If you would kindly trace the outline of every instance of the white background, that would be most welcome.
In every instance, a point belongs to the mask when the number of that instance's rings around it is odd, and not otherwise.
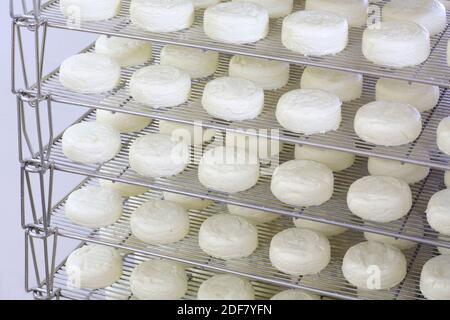
[[[0,0],[0,109],[0,135],[1,139],[0,154],[1,177],[0,196],[0,212],[1,216],[0,223],[0,299],[30,299],[32,295],[24,293],[24,233],[20,226],[20,185],[19,176],[20,172],[18,160],[17,143],[16,98],[10,92],[10,63],[11,21],[9,15],[9,0]],[[64,58],[76,53],[95,40],[95,36],[74,32],[50,29],[48,35],[45,65],[45,71],[50,71],[59,65]],[[79,115],[87,110],[75,107],[55,105],[53,111],[56,133],[58,133]],[[63,195],[76,185],[80,178],[68,174],[64,175],[60,174],[56,177],[54,202],[61,199]],[[63,257],[74,244],[62,242],[58,249],[58,258]],[[31,32],[23,30],[25,43],[32,44]],[[31,64],[33,57],[33,52],[29,46],[25,57]]]

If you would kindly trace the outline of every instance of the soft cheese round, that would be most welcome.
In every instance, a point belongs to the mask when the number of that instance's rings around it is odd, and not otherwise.
[[[260,159],[269,159],[277,155],[283,150],[284,144],[276,139],[270,139],[262,136],[250,135],[243,134],[229,131],[226,131],[226,145],[229,147],[244,148],[250,153],[257,154]]]
[[[309,229],[321,233],[327,237],[331,237],[339,235],[347,231],[349,229],[342,227],[338,226],[309,220],[298,218],[293,218],[293,222],[296,227],[300,228]]]
[[[131,168],[144,177],[167,177],[175,175],[183,171],[190,161],[190,155],[188,145],[182,142],[173,141],[170,136],[152,133],[141,137],[135,140],[132,144],[129,151],[129,161]]]
[[[117,250],[113,248],[99,245],[86,245],[72,252],[69,256],[66,262],[66,271],[69,284],[76,288],[82,288],[97,289],[106,287],[119,280],[122,274],[122,258]]]
[[[137,185],[128,184],[124,183],[101,179],[99,181],[100,185],[104,188],[110,188],[116,190],[123,197],[129,197],[141,195],[145,193],[150,190],[148,187],[144,187]]]
[[[221,275],[216,275],[204,281],[199,287],[197,295],[198,300],[255,300],[254,288],[248,280],[231,274],[219,274]]]
[[[285,47],[293,51],[309,56],[320,56],[334,54],[338,53],[344,50],[348,42],[348,24],[345,18],[331,12],[325,11],[306,10],[295,12],[284,18],[282,26],[282,42]]]
[[[442,255],[450,255],[450,248],[442,247],[438,247],[438,252]],[[443,239],[443,236],[439,236],[438,239],[442,241],[448,241],[445,239]]]
[[[321,300],[320,296],[298,289],[288,289],[283,291],[282,291],[274,295],[270,300]]]
[[[444,177],[444,182],[447,188],[450,188],[450,170],[449,170],[445,172]]]
[[[192,1],[194,5],[195,9],[205,9],[211,6],[219,4],[222,1],[220,0],[192,0]]]
[[[439,124],[437,131],[437,144],[440,150],[444,153],[448,155],[450,155],[450,116],[444,118]]]
[[[380,78],[376,84],[376,101],[387,101],[408,104],[412,105],[421,112],[429,111],[437,105],[440,97],[440,91],[439,87],[430,85],[387,78]]]
[[[194,6],[191,0],[132,0],[130,6],[130,18],[133,24],[142,29],[147,31],[164,33],[177,31],[188,28],[191,26],[194,20]]]
[[[306,160],[292,160],[284,163],[275,169],[271,182],[271,190],[274,196],[279,200],[287,204],[298,207],[309,206],[318,206],[326,202],[332,197],[334,186],[334,177],[332,171],[326,166],[317,162]]]
[[[348,23],[350,27],[360,27],[367,24],[368,14],[369,0],[342,0],[338,1],[334,0],[307,0],[305,6],[305,10],[320,10],[332,12],[346,18]]]
[[[430,172],[430,168],[413,164],[405,163],[399,161],[379,158],[373,157],[369,157],[368,162],[368,170],[370,175],[375,176],[389,176],[397,178],[402,180],[409,184],[414,184],[421,181],[427,177]]]
[[[250,2],[234,1],[232,2],[224,2],[206,9],[204,15],[204,31],[207,36],[215,41],[236,44],[241,44],[252,43],[261,40],[268,34],[269,28],[269,15],[267,10],[263,6]]]
[[[177,68],[170,66],[152,65],[138,70],[132,75],[129,86],[129,90],[130,94],[137,102],[152,106],[153,108],[168,107],[173,107],[185,103],[189,97],[191,89],[191,79],[188,73]]]
[[[176,242],[181,240],[189,233],[189,216],[186,210],[181,206],[175,203],[165,200],[154,199],[146,202],[136,209],[131,215],[130,222],[131,231],[134,236],[144,242],[150,244],[167,244]]]
[[[185,294],[188,288],[188,282],[185,269],[181,264],[171,261],[154,259],[156,260],[148,260],[139,264],[132,272],[130,276],[130,286],[133,296],[141,300],[176,300],[182,298]]]
[[[435,35],[441,32],[445,29],[447,23],[445,6],[437,0],[410,0],[406,1],[402,0],[392,0],[383,7],[382,16],[382,21],[411,21],[423,26],[429,31],[430,35]]]
[[[121,142],[120,133],[115,130],[109,125],[102,124],[94,122],[84,122],[73,125],[64,132],[62,139],[62,149],[65,156],[73,161],[88,164],[100,164],[110,160],[117,155],[121,148]]]
[[[263,89],[256,86],[252,81],[245,79],[230,77],[221,77],[208,82],[203,91],[202,102],[203,107],[211,116],[228,121],[239,121],[253,119],[260,115],[264,106],[264,93]]]
[[[203,78],[214,74],[218,66],[219,60],[219,56],[218,52],[174,45],[165,45],[161,51],[160,58],[160,64],[176,67],[188,73],[193,78]]]
[[[290,275],[307,275],[319,273],[330,263],[330,245],[328,239],[321,233],[308,229],[294,228],[290,228],[276,234],[271,240],[269,253],[270,261],[275,268]]]
[[[383,223],[391,222],[401,218],[409,212],[412,206],[412,194],[409,185],[405,182],[397,178],[384,176],[367,176],[354,181],[347,192],[347,203],[351,212],[356,215],[365,220]]]
[[[121,6],[121,0],[98,0],[94,1],[90,0],[60,0],[60,9],[64,16],[75,22],[75,23],[83,21],[97,21],[106,20],[112,18],[118,14],[120,10]]]
[[[117,112],[113,112],[106,110],[102,110],[98,109],[96,113],[96,122],[112,126],[113,128],[121,133],[125,133],[138,132],[142,130],[148,126],[152,122],[151,118],[129,114]]]
[[[171,136],[174,140],[178,141],[180,140],[189,145],[197,146],[203,144],[204,142],[211,141],[214,136],[216,135],[216,131],[212,129],[204,129],[201,125],[201,123],[199,123],[192,125],[163,120],[159,120],[159,133]]]
[[[280,217],[280,215],[260,210],[249,208],[234,205],[228,204],[227,207],[230,214],[244,217],[251,222],[258,225],[271,222],[275,220]]]
[[[254,186],[257,182],[259,178],[259,171],[260,167],[258,157],[250,154],[244,149],[221,147],[217,147],[207,151],[203,156],[199,163],[198,174],[199,181],[207,188],[223,192],[234,193],[244,191]]]
[[[397,285],[405,278],[407,270],[407,262],[405,257],[402,252],[398,249],[380,242],[375,242],[370,241],[366,242],[362,242],[348,249],[344,257],[342,265],[342,271],[347,281],[358,288],[378,290],[381,289],[389,289]],[[378,279],[374,276],[379,275]]]
[[[413,22],[403,21],[390,21],[386,22],[379,22],[367,27],[363,34],[362,45],[362,50],[365,57],[369,60],[378,65],[396,68],[400,68],[418,65],[425,61],[428,57],[431,51],[430,38],[429,32],[423,27]]]
[[[289,79],[290,66],[289,63],[258,58],[238,55],[234,55],[230,61],[229,68],[229,74],[231,77],[247,79],[251,81],[264,90],[272,90],[282,88],[288,83]]]
[[[355,154],[350,153],[317,147],[306,145],[295,145],[295,159],[300,160],[310,160],[321,163],[325,165],[333,171],[337,172],[342,171],[350,167],[354,164],[355,160]]]
[[[204,209],[212,205],[214,202],[210,200],[206,199],[199,198],[168,192],[163,192],[163,195],[164,199],[178,204],[187,210],[197,210],[199,211]]]
[[[99,54],[104,54],[114,59],[123,67],[129,67],[143,64],[150,60],[152,55],[152,47],[150,42],[118,37],[107,37],[106,35],[102,35],[97,40],[95,44],[95,52]]]
[[[232,259],[244,258],[252,254],[257,247],[258,243],[258,236],[256,227],[243,217],[227,214],[217,214],[210,217],[203,222],[200,228],[199,235],[199,246],[204,252],[216,258],[227,260]]]
[[[427,216],[427,220],[430,226],[435,230],[439,232],[444,235],[450,236],[450,189],[444,189],[434,194],[429,201],[426,211]]]
[[[338,129],[342,120],[341,111],[342,103],[338,96],[325,91],[313,89],[298,89],[287,92],[279,99],[276,110],[276,117],[281,126],[291,131],[309,135],[319,133],[324,133]]]
[[[410,143],[418,138],[422,130],[422,120],[420,112],[415,108],[407,104],[382,101],[376,101],[367,104],[359,108],[354,119],[354,128],[357,135],[364,141],[378,145],[387,146],[398,146]]]
[[[330,92],[338,96],[342,101],[346,102],[360,98],[362,94],[363,80],[362,74],[341,71],[323,68],[309,66],[304,69],[302,76],[300,85],[301,89],[318,89]]]
[[[267,9],[270,18],[278,18],[283,17],[291,13],[293,9],[293,0],[232,0],[235,1],[241,1],[252,2],[260,5]]]
[[[106,188],[90,186],[87,186],[71,193],[66,202],[65,207],[65,215],[74,223],[85,227],[94,228],[100,228],[108,226],[116,222],[121,217],[123,208],[122,199],[120,193],[115,190],[110,188]]]
[[[420,280],[420,289],[425,298],[432,300],[450,300],[450,255],[448,254],[437,256],[432,258],[425,263],[422,269]]]
[[[369,232],[364,232],[364,236],[367,241],[374,241],[384,243],[384,244],[392,246],[401,250],[407,250],[413,248],[417,246],[417,242],[412,241],[393,237]]]
[[[64,60],[60,66],[59,79],[62,85],[68,89],[80,93],[89,94],[100,93],[112,90],[119,84],[121,75],[121,68],[118,62],[114,59],[106,55],[94,53],[82,53],[70,57]]]

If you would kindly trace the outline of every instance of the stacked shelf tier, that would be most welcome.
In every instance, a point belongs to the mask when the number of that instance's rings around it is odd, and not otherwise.
[[[209,270],[215,272],[226,272],[244,276],[257,281],[284,287],[304,289],[328,297],[344,299],[421,299],[419,284],[421,267],[427,260],[437,254],[435,248],[429,246],[421,245],[404,252],[408,262],[408,275],[400,285],[390,290],[385,290],[366,292],[359,291],[348,283],[344,278],[341,271],[342,259],[345,253],[351,246],[364,240],[361,232],[348,231],[343,234],[330,239],[332,250],[332,258],[330,264],[320,274],[300,277],[289,276],[278,271],[271,265],[268,255],[270,242],[273,236],[280,231],[293,226],[292,220],[286,217],[281,217],[271,223],[258,226],[259,244],[255,252],[247,258],[226,261],[210,257],[201,250],[198,244],[198,234],[201,223],[206,219],[214,214],[227,212],[226,205],[217,203],[201,211],[190,210],[190,231],[186,238],[174,244],[158,245],[148,245],[135,238],[131,233],[129,222],[132,212],[145,202],[151,199],[162,199],[162,193],[152,190],[143,195],[129,198],[124,202],[124,212],[119,221],[112,225],[104,228],[94,230],[72,224],[66,217],[64,213],[65,198],[52,209],[51,224],[60,236],[90,242],[98,243],[120,248],[123,253],[128,254],[133,253],[169,259],[195,266],[195,270]],[[77,188],[93,185],[97,185],[97,179],[87,178]],[[62,283],[65,278],[63,266],[56,273],[56,283]],[[129,264],[125,263],[126,269],[125,278],[120,283],[124,287],[129,274]],[[105,291],[93,292],[85,290],[85,296],[90,295],[94,298]]]
[[[432,37],[432,52],[427,61],[418,66],[401,69],[394,69],[377,66],[365,59],[362,54],[361,43],[363,28],[350,28],[349,35],[349,44],[343,52],[335,55],[323,57],[307,57],[284,48],[281,42],[281,29],[282,19],[272,20],[270,26],[270,32],[266,38],[254,44],[238,45],[218,43],[208,38],[203,31],[203,10],[196,10],[194,23],[189,29],[170,33],[154,33],[143,31],[133,26],[130,20],[129,11],[131,0],[122,0],[122,8],[119,14],[110,20],[97,22],[83,22],[79,24],[70,24],[61,13],[58,0],[51,0],[41,7],[41,15],[47,22],[50,27],[126,37],[162,43],[168,43],[214,50],[234,54],[240,54],[285,61],[296,64],[312,65],[363,73],[369,75],[390,77],[439,85],[443,87],[450,87],[450,82],[445,70],[449,71],[446,61],[446,50],[447,42],[450,37],[450,32],[448,28],[438,36]],[[387,1],[383,0],[371,5],[370,12],[371,20],[378,19],[383,6]],[[304,6],[304,1],[295,1],[294,11],[302,10]]]
[[[342,172],[335,173],[335,187],[334,194],[331,200],[318,207],[296,208],[283,204],[274,197],[270,190],[270,181],[272,172],[278,164],[294,158],[292,145],[286,145],[279,157],[270,162],[263,162],[261,169],[261,176],[257,184],[249,190],[235,194],[230,194],[208,190],[199,183],[197,176],[197,165],[203,153],[208,148],[224,143],[222,133],[218,133],[212,142],[200,148],[192,148],[191,162],[185,171],[175,176],[167,178],[147,179],[141,177],[129,167],[128,158],[128,151],[131,144],[137,137],[153,132],[158,132],[158,121],[154,121],[149,127],[138,133],[122,135],[122,148],[119,154],[113,159],[102,165],[86,165],[72,162],[63,155],[62,148],[62,136],[57,136],[51,147],[49,157],[55,169],[60,171],[145,186],[155,189],[219,201],[296,217],[343,226],[362,231],[369,231],[433,245],[450,247],[450,237],[438,237],[438,233],[431,229],[426,222],[425,212],[428,201],[432,195],[443,187],[443,173],[438,170],[432,170],[431,174],[423,181],[412,186],[413,196],[413,207],[407,216],[401,219],[387,224],[371,223],[365,222],[350,213],[346,203],[346,194],[351,183],[360,178],[367,175],[367,160],[359,157],[352,167]],[[78,121],[95,121],[95,111],[91,111]],[[37,156],[33,161],[40,161]]]
[[[195,123],[209,128],[239,132],[254,132],[251,134],[267,137],[276,137],[284,142],[295,143],[317,146],[354,153],[365,156],[374,156],[402,161],[442,169],[450,169],[450,157],[439,150],[436,144],[436,130],[441,120],[450,114],[450,92],[446,89],[442,89],[438,106],[431,111],[422,114],[424,128],[418,139],[412,143],[396,147],[386,147],[373,145],[362,140],[354,133],[353,122],[356,111],[365,104],[375,100],[374,90],[376,78],[369,76],[365,77],[363,96],[359,99],[344,104],[342,110],[342,122],[339,130],[322,134],[318,134],[309,136],[297,134],[284,129],[278,124],[275,115],[275,111],[279,98],[286,92],[299,88],[303,67],[292,65],[291,70],[291,77],[288,85],[279,90],[265,92],[265,107],[261,115],[253,120],[234,122],[220,120],[209,115],[203,108],[201,104],[203,89],[207,82],[215,78],[228,75],[229,55],[221,54],[219,67],[215,75],[209,78],[197,80],[193,80],[191,95],[188,102],[176,107],[155,109],[137,102],[129,95],[128,85],[132,74],[142,66],[123,70],[121,85],[111,92],[96,95],[75,93],[63,87],[59,80],[59,69],[46,76],[42,85],[43,92],[50,94],[53,101],[73,105],[117,111],[146,116],[178,122],[191,124]],[[161,46],[155,45],[153,49],[153,63],[159,63],[159,57]],[[93,51],[91,46],[83,52]]]

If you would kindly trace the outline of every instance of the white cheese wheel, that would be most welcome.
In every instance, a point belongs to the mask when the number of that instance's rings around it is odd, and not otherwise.
[[[339,53],[344,50],[348,42],[348,24],[346,19],[331,12],[325,11],[305,10],[295,12],[284,18],[282,26],[282,42],[284,46],[290,50],[309,56],[321,56]]]
[[[271,240],[269,252],[270,261],[274,267],[282,272],[295,276],[304,275],[316,274],[322,271],[330,262],[330,245],[328,240],[323,234],[308,229],[294,228],[290,228],[276,234]]]
[[[438,192],[433,195],[429,201],[426,211],[427,216],[427,220],[430,226],[435,230],[439,232],[444,235],[450,236],[450,189],[446,189]]]
[[[322,148],[305,145],[295,145],[295,159],[300,160],[309,160],[321,163],[325,165],[333,171],[337,172],[342,171],[350,167],[354,164],[355,160],[355,155],[351,153]]]
[[[444,175],[444,182],[447,188],[450,188],[450,170],[448,171],[446,171]]]
[[[76,288],[80,288],[97,289],[106,287],[119,280],[122,274],[122,258],[117,250],[113,248],[99,245],[86,245],[72,252],[69,256],[66,262],[66,271],[69,285]]]
[[[96,113],[96,121],[99,123],[106,124],[112,126],[116,130],[121,133],[125,133],[138,132],[142,130],[148,126],[152,122],[151,118],[124,113],[117,112],[113,112],[106,110],[102,110],[98,109]]]
[[[351,212],[357,216],[365,220],[382,223],[392,222],[401,218],[409,212],[412,206],[412,194],[409,185],[405,182],[394,177],[380,176],[367,176],[354,181],[347,192],[347,203]]]
[[[188,290],[188,282],[185,268],[180,264],[176,262],[165,260],[156,260],[148,260],[139,264],[132,272],[130,276],[130,286],[133,296],[141,300],[176,300],[182,298]]]
[[[260,5],[267,9],[270,18],[278,18],[283,17],[291,13],[293,9],[293,0],[232,0],[235,1],[241,1],[252,2]]]
[[[378,145],[387,146],[398,146],[410,143],[418,138],[422,130],[422,120],[420,112],[415,108],[407,104],[382,101],[376,101],[367,104],[359,108],[354,119],[354,128],[357,135],[364,141]]]
[[[389,289],[396,286],[405,278],[407,270],[407,262],[405,257],[402,252],[398,249],[380,242],[375,242],[370,241],[366,242],[362,242],[350,248],[346,253],[343,260],[342,267],[343,274],[347,281],[358,288],[372,290]]]
[[[207,77],[215,73],[219,62],[219,56],[218,52],[193,48],[174,45],[165,45],[161,51],[160,58],[160,64],[163,65],[173,66],[186,72],[193,78],[202,78]]]
[[[204,142],[211,141],[216,134],[216,130],[210,129],[205,129],[201,127],[201,123],[196,124],[192,125],[163,120],[159,120],[159,133],[170,136],[176,141],[182,141],[188,145],[192,145],[197,146],[202,145]]]
[[[228,204],[227,207],[230,214],[244,217],[251,222],[258,225],[268,223],[278,219],[280,215],[273,213],[256,209],[249,208]]]
[[[427,29],[430,33],[430,35],[435,35],[441,32],[445,29],[447,23],[445,6],[437,0],[392,0],[383,7],[382,16],[382,21],[410,21],[421,25]]]
[[[216,275],[204,281],[199,287],[197,295],[198,300],[255,300],[255,295],[253,287],[249,281],[243,278],[230,274],[223,274],[219,275]]]
[[[309,220],[298,218],[293,218],[293,222],[296,227],[300,228],[309,229],[321,233],[327,237],[333,237],[341,234],[347,231],[349,229],[342,227],[338,226]]]
[[[368,162],[368,170],[370,175],[377,176],[389,176],[397,178],[402,180],[409,184],[414,184],[420,182],[428,176],[430,172],[430,168],[413,164],[405,163],[400,161],[384,159],[381,158],[369,157]]]
[[[164,199],[178,204],[187,210],[202,210],[210,206],[215,202],[212,201],[207,199],[203,199],[194,197],[177,194],[169,192],[163,192],[163,195]]]
[[[422,269],[420,280],[420,289],[425,298],[432,300],[450,300],[450,256],[449,254],[437,256],[432,258],[426,262]]]
[[[194,6],[191,0],[132,0],[130,6],[130,18],[133,24],[142,29],[147,31],[164,33],[182,30],[190,27],[194,20]]]
[[[376,101],[388,101],[409,104],[413,106],[421,112],[429,111],[437,105],[440,97],[440,91],[439,87],[430,85],[399,80],[386,78],[380,78],[376,84]]]
[[[284,62],[238,55],[234,55],[230,61],[229,68],[229,75],[232,77],[246,79],[251,81],[264,90],[272,90],[281,88],[288,84],[290,67],[289,63]]]
[[[306,0],[305,6],[306,10],[318,10],[329,11],[339,15],[347,19],[347,21],[350,27],[360,27],[366,25],[368,17],[369,1],[367,0],[342,0],[338,1],[334,0]]]
[[[59,4],[61,11],[65,17],[77,23],[84,21],[97,21],[106,20],[114,17],[120,12],[121,4],[121,0],[98,0],[94,1],[90,0],[61,0]]]
[[[189,97],[191,89],[191,79],[188,73],[177,68],[170,66],[152,65],[138,70],[132,75],[129,86],[129,90],[130,94],[137,102],[151,106],[156,109],[162,107],[173,107],[185,103]]]
[[[334,177],[332,171],[326,166],[317,162],[306,160],[292,160],[284,163],[275,169],[271,182],[271,191],[276,198],[282,202],[296,207],[311,206],[318,206],[328,201],[333,196],[334,182]]]
[[[440,150],[444,153],[448,155],[450,155],[450,116],[444,118],[439,124],[437,131],[437,144]]]
[[[192,0],[193,4],[196,10],[197,9],[204,9],[214,5],[220,4],[221,0]]]
[[[273,296],[270,300],[321,300],[320,296],[298,289],[288,289],[283,291],[282,291]]]
[[[135,185],[124,183],[101,179],[99,180],[100,186],[101,186],[105,188],[110,188],[115,190],[120,193],[122,197],[129,197],[141,195],[145,193],[150,190],[148,187],[144,187],[137,185]]]
[[[59,73],[59,79],[62,85],[68,89],[79,93],[88,94],[100,93],[112,90],[119,84],[121,75],[121,68],[118,62],[114,59],[106,55],[94,53],[81,53],[65,59],[61,65]]]
[[[207,36],[215,41],[227,43],[240,44],[252,43],[265,38],[269,30],[269,15],[267,10],[263,6],[250,2],[235,1],[231,2],[226,2],[210,7],[205,10],[203,22],[204,22],[204,31]]]
[[[147,134],[135,140],[132,144],[129,151],[129,159],[130,167],[139,174],[145,177],[169,177],[181,173],[187,166],[190,160],[190,154],[188,146],[185,143],[173,141],[170,136],[159,134]]]
[[[362,50],[365,58],[378,65],[396,68],[400,68],[419,65],[427,59],[431,51],[430,36],[429,32],[423,27],[413,22],[401,21],[390,21],[386,22],[379,22],[367,27],[363,34],[362,45]]]
[[[375,241],[383,243],[387,245],[390,245],[401,250],[407,250],[413,248],[417,246],[417,242],[412,241],[379,234],[368,232],[364,232],[364,236],[366,240],[371,241]]]
[[[273,157],[278,155],[283,150],[284,144],[278,140],[274,139],[269,139],[265,137],[261,136],[249,135],[227,131],[226,134],[226,146],[236,148],[242,148],[246,149],[249,153],[257,154],[260,159],[269,159]]]
[[[363,77],[361,74],[322,68],[308,66],[304,70],[302,76],[300,85],[301,89],[318,89],[327,91],[338,96],[343,102],[359,99],[362,95]]]
[[[276,117],[281,126],[288,130],[298,133],[309,135],[314,134],[337,130],[339,127],[342,119],[341,112],[342,103],[338,96],[321,90],[305,89],[298,89],[287,92],[279,99],[276,110]]]
[[[228,121],[238,121],[254,119],[260,115],[264,106],[264,93],[263,89],[258,87],[252,82],[245,79],[230,77],[221,77],[208,82],[203,91],[202,102],[203,107],[211,116]]]
[[[247,257],[252,254],[257,247],[258,243],[258,236],[256,227],[243,217],[227,214],[217,214],[210,217],[203,222],[200,228],[199,235],[199,246],[204,252],[213,257],[226,260],[242,258]]]
[[[95,52],[99,54],[104,54],[114,59],[123,67],[129,67],[143,64],[149,61],[152,55],[152,47],[150,42],[131,39],[118,37],[107,37],[106,35],[102,35],[97,40],[95,44]]]
[[[65,156],[73,161],[86,164],[100,164],[110,160],[118,154],[121,148],[121,142],[120,133],[113,129],[110,125],[102,124],[95,122],[82,122],[69,127],[64,133],[62,139],[62,149]]]

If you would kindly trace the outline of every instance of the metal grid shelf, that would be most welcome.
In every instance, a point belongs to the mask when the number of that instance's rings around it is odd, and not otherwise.
[[[341,235],[330,239],[332,250],[332,258],[329,266],[317,275],[298,277],[287,276],[273,268],[268,257],[269,246],[272,237],[280,231],[293,226],[292,221],[286,217],[280,218],[271,223],[265,224],[258,227],[259,245],[255,252],[248,258],[225,261],[209,257],[198,246],[198,233],[201,223],[210,216],[219,213],[226,212],[226,207],[222,204],[217,203],[202,211],[190,210],[191,229],[186,238],[174,244],[164,245],[147,245],[135,238],[130,231],[129,221],[132,212],[144,202],[156,198],[162,198],[161,193],[157,191],[149,191],[145,195],[128,198],[124,203],[124,212],[119,221],[108,227],[94,230],[74,225],[65,217],[64,210],[65,198],[53,208],[51,217],[52,226],[56,228],[59,235],[84,241],[104,244],[120,248],[125,254],[134,253],[159,257],[179,261],[196,267],[191,270],[192,274],[199,274],[200,270],[210,270],[222,272],[228,272],[248,277],[257,281],[287,287],[303,289],[334,298],[351,299],[423,299],[418,288],[421,267],[428,259],[437,254],[434,248],[422,245],[404,252],[408,262],[408,275],[402,283],[393,289],[370,292],[360,292],[345,281],[341,272],[342,258],[349,247],[363,240],[362,234],[354,231],[349,231]],[[126,292],[127,280],[135,256],[125,259],[125,275],[117,285],[107,289],[118,292]],[[97,298],[105,295],[105,291],[76,290],[69,295],[81,298]],[[66,284],[63,266],[56,273],[56,278],[55,282],[57,286]],[[97,184],[96,179],[88,178],[82,182],[78,188]],[[264,290],[271,286],[260,285]],[[201,272],[207,275],[206,271]]]
[[[449,76],[450,69],[446,62],[446,50],[447,42],[450,37],[449,27],[438,36],[432,37],[432,52],[427,61],[418,66],[401,69],[394,69],[377,66],[365,59],[362,54],[361,43],[363,28],[351,28],[349,34],[349,43],[346,49],[337,55],[322,57],[307,57],[290,51],[283,47],[280,40],[282,19],[271,21],[269,36],[255,44],[237,45],[218,43],[207,38],[203,31],[203,11],[197,9],[193,26],[189,29],[171,33],[152,33],[140,30],[131,24],[129,14],[130,0],[122,0],[122,8],[118,16],[107,21],[93,22],[82,22],[80,26],[69,24],[60,11],[58,0],[51,0],[42,6],[41,15],[47,22],[49,27],[75,30],[87,32],[120,36],[146,40],[163,43],[169,43],[201,48],[236,54],[241,54],[286,61],[292,63],[319,66],[373,75],[389,77],[434,84],[444,87],[450,87]],[[376,18],[387,0],[383,0],[372,5],[371,18]],[[296,1],[294,11],[304,9],[304,1]]]
[[[308,136],[293,133],[282,128],[278,123],[275,116],[276,105],[281,95],[288,91],[299,88],[300,79],[303,71],[303,67],[293,65],[291,69],[291,77],[288,85],[279,90],[265,92],[265,107],[261,115],[253,120],[234,122],[225,121],[211,117],[203,108],[201,104],[203,89],[207,82],[213,78],[227,76],[230,56],[225,54],[221,54],[220,63],[216,74],[210,78],[193,81],[191,96],[188,102],[177,107],[155,109],[136,102],[130,96],[128,92],[129,81],[132,75],[139,67],[130,68],[123,70],[121,84],[113,91],[99,95],[79,94],[66,89],[59,83],[59,71],[56,70],[45,77],[42,86],[43,92],[50,94],[52,100],[62,103],[124,112],[184,123],[201,123],[204,127],[241,132],[249,130],[256,130],[256,134],[267,137],[274,134],[271,130],[278,130],[277,135],[279,139],[286,142],[312,145],[350,152],[365,156],[374,156],[398,160],[441,169],[450,169],[450,157],[439,151],[436,142],[436,130],[441,120],[450,114],[450,94],[447,89],[443,89],[438,106],[431,111],[422,114],[424,127],[420,137],[413,143],[397,147],[388,147],[378,146],[362,141],[355,133],[353,127],[354,116],[359,107],[374,100],[374,90],[376,78],[366,75],[363,95],[360,99],[344,104],[342,110],[342,122],[338,131]],[[155,45],[153,49],[154,63],[158,63],[161,46]],[[91,52],[92,46],[85,50]]]
[[[413,195],[413,208],[407,216],[397,221],[387,224],[371,223],[365,222],[350,213],[346,203],[346,193],[351,183],[361,177],[367,175],[367,168],[366,159],[358,158],[355,164],[350,168],[342,172],[335,174],[335,188],[333,198],[321,206],[305,208],[295,208],[282,203],[273,196],[270,190],[270,184],[271,174],[278,163],[266,163],[262,165],[260,180],[252,189],[236,194],[229,194],[208,190],[199,183],[197,176],[197,166],[203,152],[202,148],[193,148],[190,165],[181,173],[171,178],[146,179],[141,177],[129,168],[128,157],[128,150],[133,140],[140,136],[150,132],[158,132],[158,121],[154,121],[150,126],[139,133],[122,135],[123,144],[120,153],[112,160],[102,165],[86,165],[74,163],[65,157],[62,151],[61,135],[56,138],[50,150],[50,160],[56,170],[87,176],[96,177],[139,185],[147,186],[156,190],[161,190],[199,197],[263,210],[290,216],[298,217],[310,220],[343,226],[362,231],[369,231],[433,245],[450,247],[450,237],[438,237],[438,233],[431,229],[428,225],[424,214],[428,200],[432,195],[443,187],[443,175],[441,171],[433,170],[428,178],[412,187]],[[279,163],[293,159],[293,149],[291,145],[286,145],[280,156]],[[95,121],[95,112],[91,111],[79,121]],[[220,132],[210,145],[221,145]],[[41,160],[37,157],[31,162]],[[211,147],[206,144],[205,148]]]
[[[66,270],[63,263],[57,269],[54,276],[54,285],[60,289],[59,296],[64,299],[77,300],[135,300],[130,290],[129,278],[132,271],[138,264],[149,259],[148,257],[142,255],[130,253],[125,253],[123,263],[123,273],[119,281],[109,287],[101,289],[92,289],[74,288],[68,285]],[[188,279],[188,290],[186,294],[182,299],[185,300],[193,300],[197,299],[197,293],[201,283],[216,274],[209,271],[204,268],[198,267],[188,267],[186,271]],[[284,288],[257,281],[251,281],[253,287],[255,291],[255,296],[256,300],[267,300]]]

